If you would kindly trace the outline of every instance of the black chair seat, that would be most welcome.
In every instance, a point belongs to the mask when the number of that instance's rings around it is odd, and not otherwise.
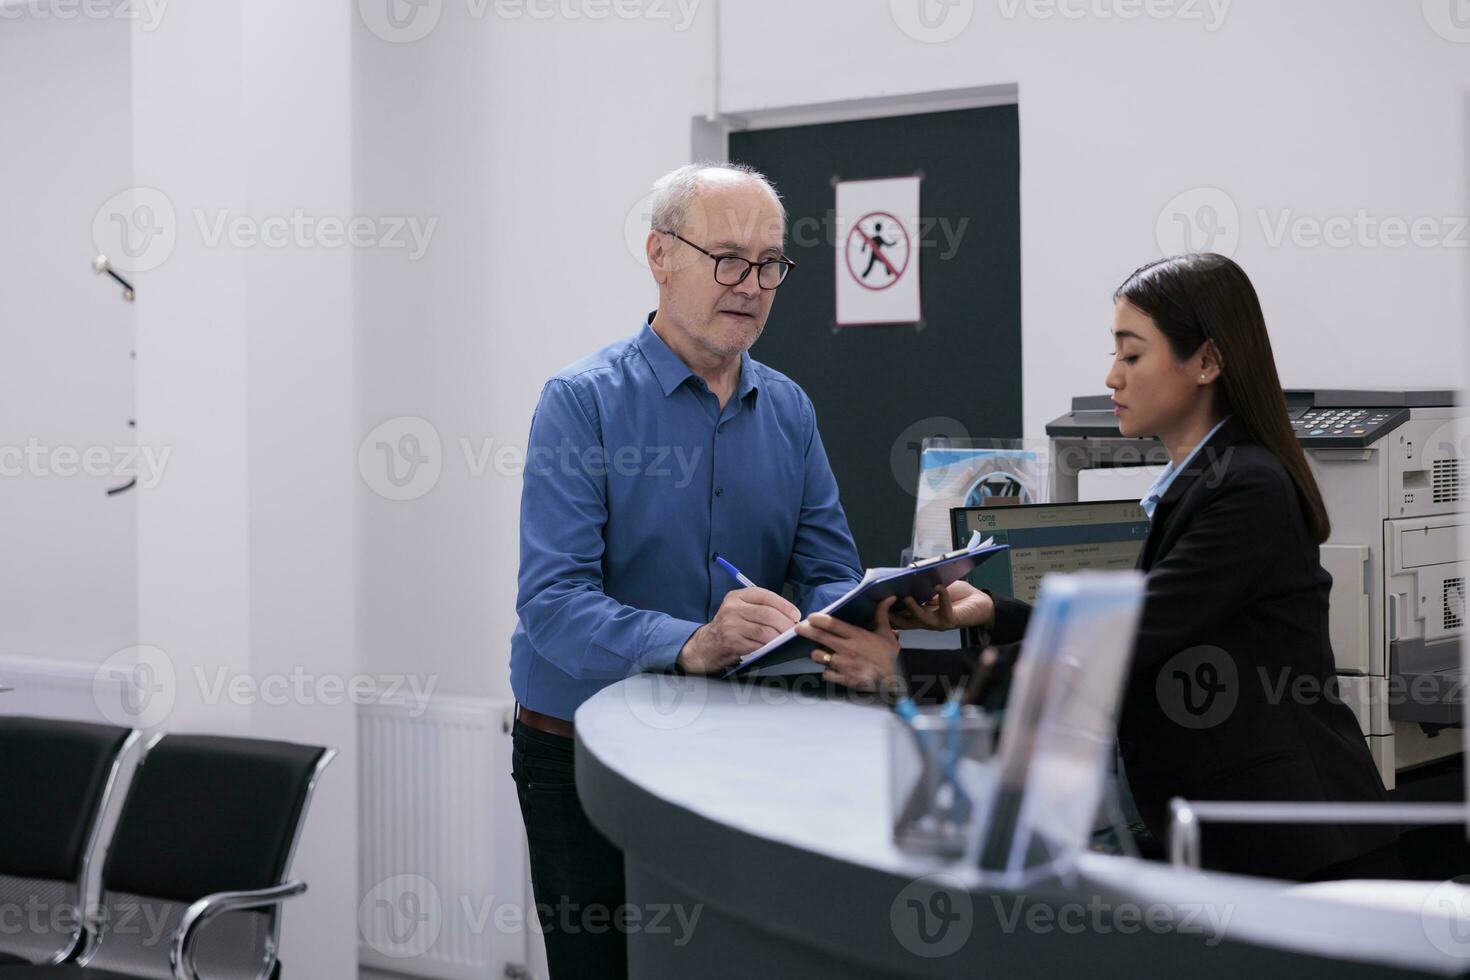
[[[0,976],[5,980],[136,980],[138,978],[110,971],[97,970],[71,965],[56,965],[44,966],[30,965],[15,967],[0,964]]]
[[[20,910],[33,903],[52,910],[83,903],[83,877],[117,762],[135,734],[124,728],[19,716],[0,717],[0,828],[0,891],[6,908]],[[22,922],[23,914],[0,930],[0,968],[7,969],[61,956],[75,945],[77,924]]]
[[[30,964],[24,960],[12,957],[7,954],[0,954],[0,980],[137,980],[136,977],[111,971],[85,968],[74,965],[61,965],[39,966]],[[271,980],[279,980],[282,964],[277,960],[271,975]]]
[[[8,954],[0,954],[0,980],[137,980],[136,977],[111,971],[91,969],[72,965],[37,966]],[[279,980],[281,973],[281,961],[277,960],[271,973],[271,980]]]

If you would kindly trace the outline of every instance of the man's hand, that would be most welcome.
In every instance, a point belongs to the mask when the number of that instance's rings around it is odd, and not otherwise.
[[[685,672],[704,674],[721,672],[735,665],[742,656],[761,647],[795,625],[800,620],[800,612],[794,605],[776,593],[761,588],[745,588],[728,592],[714,619],[693,634],[678,655],[677,663]]]
[[[944,631],[964,627],[979,627],[988,628],[994,625],[995,609],[991,597],[963,580],[957,580],[920,606],[913,598],[905,597],[905,607],[895,609],[890,619],[894,629],[924,629]]]

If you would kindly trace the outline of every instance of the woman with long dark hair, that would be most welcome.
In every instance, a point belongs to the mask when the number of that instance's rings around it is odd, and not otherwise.
[[[1359,725],[1337,694],[1328,630],[1329,579],[1317,551],[1331,528],[1320,492],[1291,428],[1259,300],[1245,272],[1233,261],[1214,254],[1192,254],[1152,262],[1130,275],[1114,294],[1114,355],[1107,378],[1123,436],[1160,438],[1172,460],[1142,501],[1152,525],[1137,566],[1147,573],[1147,592],[1117,728],[1121,769],[1143,822],[1156,839],[1164,838],[1169,800],[1380,801],[1386,796]],[[894,628],[983,628],[997,647],[982,655],[994,678],[1008,678],[1031,609],[1018,601],[992,596],[961,581],[923,605],[883,603],[873,631],[859,630],[822,615],[797,628],[820,645],[812,657],[827,664],[824,678],[851,686],[877,689],[903,672],[913,689],[934,678],[974,670],[981,651],[899,653]],[[1399,876],[1394,828],[1369,825],[1210,825],[1202,836],[1205,867],[1295,880]]]

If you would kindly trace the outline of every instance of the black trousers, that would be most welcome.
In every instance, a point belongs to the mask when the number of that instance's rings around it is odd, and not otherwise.
[[[624,929],[625,878],[622,852],[590,823],[575,790],[573,740],[537,730],[516,721],[513,730],[513,774],[527,836],[537,917],[543,931],[551,980],[621,980],[628,976],[626,933]]]

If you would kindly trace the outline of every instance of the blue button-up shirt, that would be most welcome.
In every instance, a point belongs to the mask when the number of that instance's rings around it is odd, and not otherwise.
[[[1201,450],[1214,436],[1230,417],[1228,416],[1216,423],[1202,441],[1198,444],[1178,467],[1171,462],[1158,476],[1140,501],[1140,505],[1151,521],[1159,503],[1181,471],[1188,467]]]
[[[511,640],[511,685],[517,701],[533,710],[570,721],[577,706],[603,687],[640,670],[668,670],[695,629],[712,620],[729,590],[741,587],[711,559],[718,552],[758,585],[777,593],[790,581],[803,614],[838,598],[861,579],[859,561],[808,396],[791,379],[743,354],[738,388],[722,410],[714,393],[645,322],[640,332],[562,370],[544,386],[532,423],[523,481],[517,626]]]

